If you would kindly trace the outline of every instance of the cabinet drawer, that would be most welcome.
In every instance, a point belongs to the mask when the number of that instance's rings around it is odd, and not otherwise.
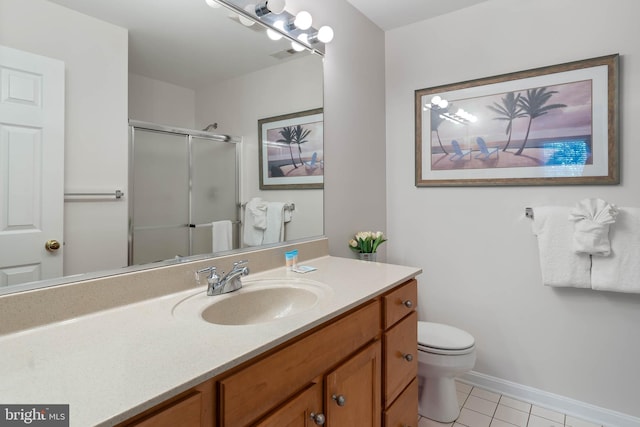
[[[418,383],[417,379],[414,379],[393,404],[384,414],[384,427],[410,427],[417,426],[418,422]]]
[[[417,313],[414,311],[407,317],[386,332],[384,336],[385,368],[384,374],[385,384],[384,397],[385,407],[387,407],[417,375],[418,358],[417,355]]]
[[[300,390],[314,378],[324,373],[327,367],[337,363],[378,336],[380,329],[380,306],[378,301],[373,301],[362,308],[297,341],[233,374],[219,382],[220,402],[220,414],[222,426],[243,426],[255,421],[267,411],[277,406],[288,398],[293,390]]]
[[[384,305],[384,329],[387,329],[411,312],[414,311],[417,304],[417,281],[414,278],[404,285],[389,293],[383,297]]]

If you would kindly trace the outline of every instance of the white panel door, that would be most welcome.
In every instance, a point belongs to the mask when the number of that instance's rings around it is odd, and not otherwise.
[[[64,157],[64,62],[5,47],[0,46],[0,288],[27,282],[62,276],[63,256]],[[56,240],[60,246],[58,250],[46,250],[45,243],[50,240]]]

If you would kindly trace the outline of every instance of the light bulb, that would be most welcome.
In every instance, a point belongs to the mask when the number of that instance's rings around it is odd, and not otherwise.
[[[279,40],[283,37],[282,34],[278,33],[278,32],[271,29],[267,29],[267,34],[270,39],[275,41]],[[282,31],[284,31],[284,22],[282,21],[277,21],[272,25],[276,28]]]
[[[442,98],[441,97],[436,95],[431,100],[431,104],[437,106],[442,100]]]
[[[264,16],[270,13],[281,14],[284,10],[286,6],[286,0],[264,0],[257,4],[255,8],[255,12],[258,17]]]
[[[441,100],[438,104],[439,107],[444,109],[445,107],[446,109],[449,103],[446,99],[441,99]]]
[[[305,47],[299,43],[294,41],[292,41],[291,44],[292,49],[297,52],[301,52],[305,50]]]
[[[252,20],[242,15],[239,15],[239,21],[244,25],[248,27],[252,26],[255,22]],[[253,4],[248,4],[244,9],[245,11],[250,13],[254,11],[255,11],[255,5]]]
[[[332,28],[329,26],[322,26],[318,31],[317,35],[317,39],[321,42],[324,43],[328,43],[332,41],[334,36],[334,32]]]
[[[222,6],[219,3],[214,0],[205,0],[206,4],[211,7],[214,8],[219,8]]]
[[[295,27],[302,30],[306,30],[310,28],[312,24],[312,17],[310,13],[306,11],[300,11],[296,16],[294,22]]]

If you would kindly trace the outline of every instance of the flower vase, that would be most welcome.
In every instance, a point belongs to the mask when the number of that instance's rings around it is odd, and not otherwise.
[[[359,255],[360,260],[375,262],[376,262],[377,254],[378,253],[364,253],[360,252]]]

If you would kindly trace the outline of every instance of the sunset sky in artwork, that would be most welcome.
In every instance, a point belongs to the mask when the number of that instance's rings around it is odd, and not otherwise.
[[[529,139],[567,137],[592,134],[592,91],[591,80],[582,81],[552,86],[548,86],[548,91],[556,91],[545,105],[558,104],[566,104],[567,107],[549,110],[547,114],[536,118],[533,122]],[[508,136],[505,132],[508,121],[496,120],[497,114],[486,107],[495,103],[502,104],[501,98],[505,97],[506,93],[467,99],[449,99],[450,104],[449,111],[455,113],[460,107],[478,118],[477,122],[466,125],[460,125],[449,122],[442,123],[438,130],[443,144],[448,146],[453,138],[464,144],[474,141],[476,137],[481,136],[490,144],[507,141]],[[524,117],[514,120],[512,136],[512,143],[524,140],[530,117]],[[437,135],[433,132],[431,142],[433,146],[438,145]],[[526,96],[526,89],[519,92]]]

